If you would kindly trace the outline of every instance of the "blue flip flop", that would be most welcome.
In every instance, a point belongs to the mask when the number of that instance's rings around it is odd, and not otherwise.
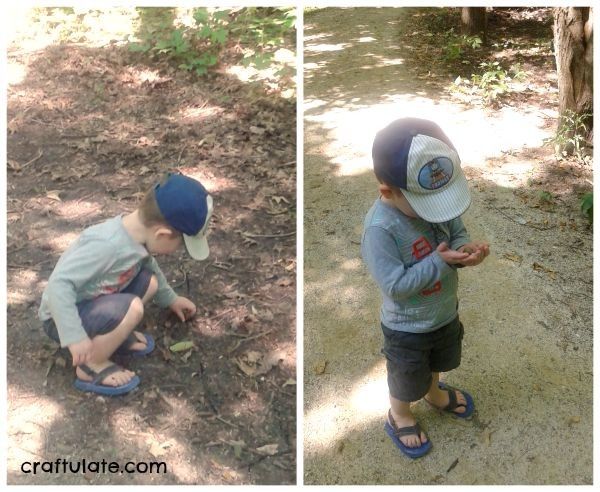
[[[400,449],[403,454],[412,459],[416,459],[421,457],[428,453],[432,447],[431,441],[428,438],[427,442],[423,443],[418,447],[408,447],[401,442],[400,437],[411,435],[416,435],[420,437],[421,433],[420,427],[418,423],[413,426],[398,428],[395,423],[389,410],[387,420],[384,427],[385,431],[392,440],[396,446]]]
[[[146,340],[146,348],[142,350],[133,350],[130,348],[134,343],[141,342],[132,332],[126,339],[123,343],[115,352],[115,354],[125,356],[142,357],[149,354],[154,350],[155,346],[155,342],[152,336],[144,332],[143,334]]]
[[[424,400],[430,405],[439,410],[450,413],[459,418],[465,419],[471,417],[475,409],[474,401],[471,395],[465,391],[451,386],[445,383],[440,381],[437,386],[442,390],[447,391],[449,396],[449,402],[447,406],[443,408],[440,408],[434,405],[426,399]],[[459,406],[464,406],[458,403],[457,400],[455,391],[461,392],[464,396],[466,401],[465,412],[461,413],[454,412],[453,410]]]
[[[86,392],[91,392],[103,395],[114,396],[121,395],[129,392],[135,388],[140,384],[140,378],[136,375],[127,383],[125,385],[117,386],[111,386],[102,384],[101,381],[112,374],[123,369],[123,368],[116,364],[110,366],[99,372],[94,371],[88,365],[80,365],[79,367],[94,380],[90,381],[84,381],[78,378],[75,380],[74,385],[76,389]]]

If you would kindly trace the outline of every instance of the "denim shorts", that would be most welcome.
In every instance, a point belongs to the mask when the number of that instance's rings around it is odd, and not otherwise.
[[[125,316],[134,298],[143,298],[148,289],[153,272],[148,269],[142,269],[138,274],[122,291],[112,294],[102,295],[94,299],[82,301],[76,305],[85,331],[90,339],[98,335],[109,333],[119,325]],[[56,342],[61,343],[53,318],[43,321],[43,328],[47,335]]]
[[[432,372],[446,372],[456,368],[460,365],[461,357],[461,346],[464,333],[464,328],[457,315],[453,321],[430,333],[411,333],[391,330],[381,324],[384,335],[384,345],[382,351],[387,360],[387,377],[389,390],[392,397],[405,402],[411,402],[419,400],[428,392],[432,382]]]

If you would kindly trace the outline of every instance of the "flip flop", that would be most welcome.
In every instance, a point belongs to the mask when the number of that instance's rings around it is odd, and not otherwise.
[[[86,392],[93,392],[98,394],[112,396],[121,395],[129,392],[135,388],[140,384],[140,378],[135,374],[130,381],[124,385],[118,386],[111,386],[100,383],[103,379],[112,374],[123,369],[123,368],[116,364],[112,364],[112,365],[99,372],[94,371],[88,365],[80,365],[79,367],[94,380],[90,381],[84,381],[78,378],[75,379],[74,385],[78,390]]]
[[[404,454],[410,458],[415,459],[422,457],[429,452],[432,447],[431,441],[429,439],[418,447],[409,447],[403,444],[399,437],[410,435],[417,435],[420,439],[421,431],[418,423],[413,426],[398,428],[395,423],[390,410],[388,413],[388,418],[385,424],[384,429],[393,442],[401,451]]]
[[[440,381],[437,386],[442,390],[447,391],[449,396],[449,404],[442,408],[438,407],[424,398],[427,403],[436,409],[439,410],[450,413],[459,418],[465,419],[471,417],[475,409],[474,401],[471,395],[465,391],[451,386],[445,383]],[[461,392],[464,396],[466,401],[466,405],[460,404],[457,401],[455,390]],[[460,406],[465,406],[465,412],[461,413],[454,412],[453,410]]]
[[[125,356],[142,357],[150,353],[154,350],[155,346],[155,342],[152,336],[146,333],[142,333],[146,340],[146,348],[142,350],[134,350],[130,348],[134,343],[141,342],[132,332],[115,352],[118,355]]]

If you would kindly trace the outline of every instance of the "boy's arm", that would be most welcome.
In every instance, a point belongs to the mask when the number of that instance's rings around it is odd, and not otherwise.
[[[164,308],[170,306],[178,296],[178,295],[169,285],[156,260],[153,256],[148,256],[147,265],[153,272],[156,276],[158,283],[158,288],[154,300],[159,307]]]
[[[362,245],[363,257],[370,272],[383,292],[397,300],[406,299],[420,292],[453,271],[451,267],[444,261],[438,252],[434,251],[422,260],[410,267],[406,267],[401,258],[394,238],[385,230],[379,227],[369,227],[365,233]]]
[[[468,233],[461,218],[459,217],[450,221],[448,224],[450,235],[450,249],[458,251],[458,249],[471,241]]]
[[[106,242],[93,240],[80,243],[61,257],[50,277],[46,289],[46,293],[49,310],[57,328],[62,348],[86,339],[87,335],[83,327],[76,304],[77,300],[77,292],[89,281],[109,268],[115,255],[113,249]]]

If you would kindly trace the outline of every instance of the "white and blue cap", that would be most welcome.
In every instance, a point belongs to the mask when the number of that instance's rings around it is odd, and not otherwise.
[[[375,174],[381,182],[400,188],[410,205],[421,218],[432,223],[446,222],[463,214],[470,206],[471,198],[467,182],[460,165],[460,159],[453,145],[437,124],[430,121],[416,118],[403,118],[393,122],[377,133],[373,146],[372,153]]]
[[[181,174],[170,174],[166,180],[154,188],[155,196],[158,207],[166,222],[172,227],[183,234],[186,248],[191,257],[197,260],[205,260],[209,254],[207,238],[208,225],[213,211],[213,200],[211,196],[199,181]]]

